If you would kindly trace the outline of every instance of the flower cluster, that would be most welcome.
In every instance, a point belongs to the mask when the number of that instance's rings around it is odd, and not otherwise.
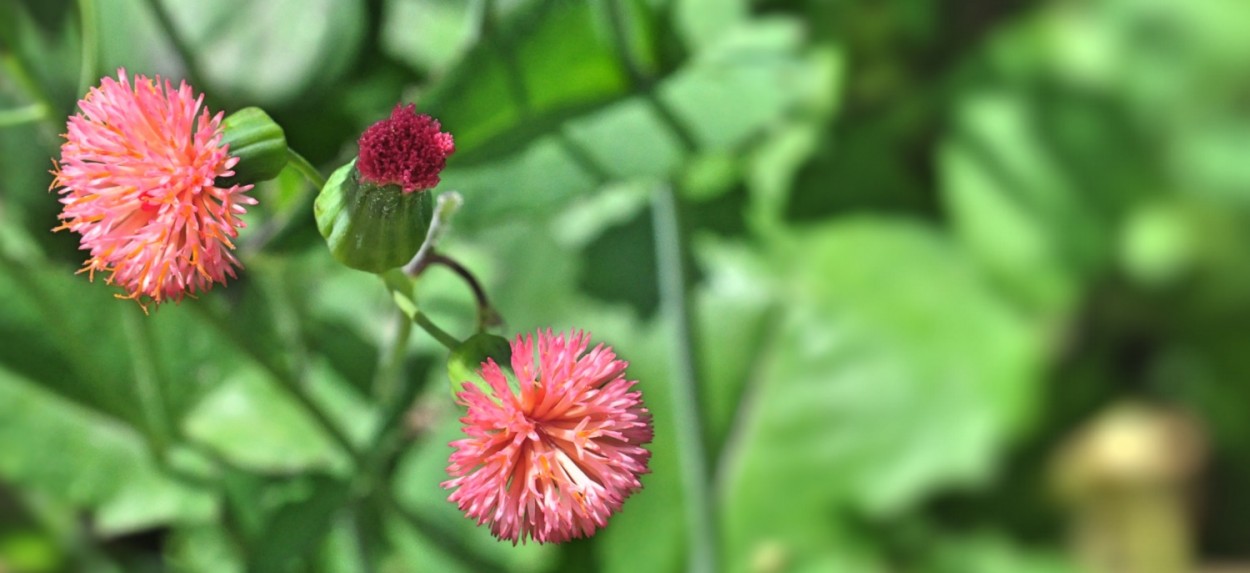
[[[123,69],[116,80],[107,77],[78,103],[82,114],[70,117],[53,184],[64,206],[58,230],[67,229],[81,235],[80,246],[91,254],[82,268],[93,277],[96,272],[109,272],[106,282],[121,286],[126,292],[123,298],[154,302],[177,301],[233,276],[240,263],[232,253],[234,239],[243,224],[239,218],[255,200],[245,194],[252,185],[217,186],[216,178],[230,176],[237,161],[222,144],[221,113],[212,115],[184,81],[175,89],[170,82],[138,75],[132,84]]]
[[[253,182],[277,176],[291,156],[282,130],[259,108],[242,109],[223,122],[184,81],[175,89],[170,82],[118,72],[118,79],[106,78],[79,102],[80,114],[70,117],[53,183],[63,205],[60,227],[81,235],[81,248],[91,253],[82,270],[93,276],[98,270],[138,303],[176,301],[224,282],[242,265],[232,253],[246,206],[257,202],[247,195]],[[451,490],[450,501],[502,540],[557,543],[594,534],[642,486],[640,477],[647,473],[653,432],[651,416],[612,348],[601,344],[591,348],[587,333],[556,334],[549,330],[508,342],[489,334],[499,351],[511,350],[507,366],[487,357],[477,373],[484,383],[464,382],[455,400],[468,411],[461,420],[466,438],[454,442],[445,488]],[[313,210],[319,227],[334,257],[352,268],[386,275],[421,253],[469,278],[482,310],[490,308],[480,287],[465,268],[434,252],[430,193],[455,146],[436,119],[416,113],[413,105],[400,105],[359,137],[359,156],[324,181]],[[472,354],[466,373],[483,358]]]
[[[647,472],[650,453],[642,447],[653,439],[651,418],[632,382],[623,376],[627,363],[618,359],[611,349],[601,344],[588,351],[589,337],[580,332],[559,336],[549,332],[538,332],[536,356],[533,336],[519,337],[512,343],[512,380],[492,359],[482,365],[481,374],[489,390],[466,382],[456,397],[468,410],[462,421],[467,438],[451,443],[454,449],[447,472],[454,478],[442,484],[453,491],[449,499],[481,524],[489,522],[493,535],[516,543],[531,538],[543,544],[588,536],[606,525],[607,518],[618,510],[626,498],[641,488],[639,477]]]

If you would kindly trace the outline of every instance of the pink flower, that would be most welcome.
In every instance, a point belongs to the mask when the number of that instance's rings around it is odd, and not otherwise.
[[[59,217],[63,222],[56,230],[68,229],[81,235],[80,246],[91,255],[82,268],[94,279],[95,271],[110,273],[105,282],[121,286],[127,294],[117,296],[143,302],[142,296],[156,302],[177,301],[233,276],[240,264],[231,252],[245,205],[255,205],[255,200],[245,194],[252,185],[217,187],[215,179],[233,175],[232,167],[238,162],[222,143],[221,114],[212,115],[184,81],[175,91],[170,82],[138,75],[131,86],[124,69],[118,71],[118,80],[106,77],[79,102],[80,114],[70,117],[52,187],[58,189],[64,208]]]
[[[605,525],[609,516],[619,510],[625,499],[642,487],[638,477],[648,472],[650,453],[642,447],[653,439],[652,420],[637,391],[629,391],[637,383],[623,377],[627,363],[617,359],[611,349],[601,344],[587,352],[589,336],[577,331],[569,337],[539,331],[536,361],[532,336],[518,337],[511,345],[515,385],[492,359],[482,364],[481,375],[489,385],[489,392],[467,381],[457,396],[459,403],[467,407],[467,415],[461,419],[467,438],[455,441],[448,471],[453,478],[441,485],[454,490],[448,499],[480,524],[489,522],[494,536],[513,541],[561,542],[590,535]]]
[[[427,115],[416,113],[414,105],[396,105],[389,117],[370,126],[358,139],[359,153],[356,166],[365,181],[378,185],[399,185],[404,193],[433,188],[440,182],[439,174],[445,166],[446,158],[455,151],[453,137],[448,133],[441,132],[441,123]]]

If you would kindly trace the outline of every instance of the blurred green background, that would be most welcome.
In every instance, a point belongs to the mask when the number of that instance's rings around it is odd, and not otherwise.
[[[725,571],[1000,573],[1250,571],[1250,37],[1250,4],[1242,0],[212,0],[0,0],[0,571],[519,571]],[[441,346],[414,334],[397,397],[375,383],[398,321],[379,280],[334,264],[312,223],[309,186],[292,172],[259,187],[239,249],[246,270],[226,288],[145,314],[75,271],[84,258],[72,233],[51,233],[59,206],[48,187],[66,117],[87,87],[124,66],[130,73],[189,79],[214,111],[261,105],[285,127],[290,143],[326,173],[355,154],[355,137],[401,100],[439,118],[458,142],[439,190],[458,190],[467,199],[443,248],[478,273],[505,320],[504,336],[543,327],[588,329],[627,359],[656,421],[652,475],[596,537],[559,546],[510,546],[462,516],[439,486],[457,427]],[[419,304],[458,337],[473,331],[474,299],[452,274],[434,269],[419,283]],[[288,387],[301,384],[342,434],[381,457],[359,471]],[[680,392],[695,381],[696,402]]]

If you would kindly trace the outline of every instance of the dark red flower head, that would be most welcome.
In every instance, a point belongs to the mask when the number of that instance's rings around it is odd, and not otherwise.
[[[405,193],[433,188],[440,182],[439,174],[444,167],[447,157],[455,151],[453,137],[448,133],[441,132],[441,123],[427,115],[417,114],[413,104],[398,104],[392,112],[391,116],[372,125],[358,138],[359,154],[356,166],[364,180],[377,185],[398,185]]]

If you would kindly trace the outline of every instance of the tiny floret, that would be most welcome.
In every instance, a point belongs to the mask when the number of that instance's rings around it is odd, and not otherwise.
[[[124,70],[119,70],[117,79],[105,78],[78,103],[80,113],[70,117],[59,162],[55,162],[53,187],[60,195],[62,224],[55,230],[67,229],[80,235],[80,247],[91,254],[82,269],[93,278],[96,272],[109,273],[105,281],[126,290],[117,296],[141,303],[177,301],[232,278],[240,264],[232,252],[246,205],[256,204],[246,193],[253,185],[217,186],[217,178],[232,176],[237,160],[222,143],[221,113],[212,114],[184,81],[175,89],[169,81],[137,75],[132,84]]]
[[[589,336],[577,331],[568,336],[539,331],[536,346],[533,336],[518,337],[511,345],[511,373],[506,373],[491,358],[481,365],[484,386],[466,382],[456,398],[468,411],[461,420],[466,438],[454,442],[448,472],[454,478],[442,484],[453,491],[448,499],[480,524],[488,524],[495,537],[516,542],[558,543],[590,535],[607,524],[608,517],[618,511],[627,497],[641,489],[640,476],[648,472],[650,453],[642,447],[653,439],[652,419],[632,381],[625,378],[626,362],[617,359],[611,348],[601,344],[588,351]]]
[[[414,104],[399,105],[394,108],[389,118],[379,121],[368,128],[358,140],[359,154],[356,166],[364,181],[378,185],[397,185],[406,193],[430,189],[438,184],[448,156],[455,151],[453,135],[441,131],[441,123],[427,115],[416,113]]]

